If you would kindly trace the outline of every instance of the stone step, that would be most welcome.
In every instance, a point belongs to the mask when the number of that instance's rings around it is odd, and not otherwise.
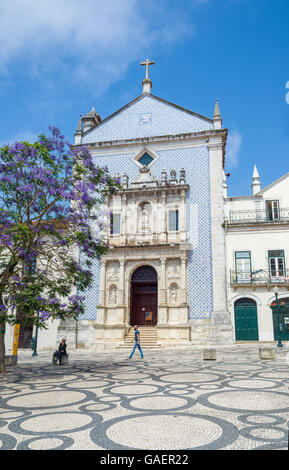
[[[140,334],[155,334],[153,333],[157,334],[157,330],[155,329],[145,329],[143,330],[139,329]],[[128,334],[136,332],[134,330],[130,330],[128,333]]]
[[[141,337],[146,336],[146,337],[149,336],[153,336],[153,337],[157,336],[157,332],[151,332],[153,333],[148,332],[142,333],[144,332],[140,332],[140,335]],[[129,332],[131,333],[129,333],[125,336],[131,336],[129,337],[135,336],[135,333]]]
[[[141,348],[147,349],[148,348],[157,348],[161,347],[157,342],[158,337],[156,328],[153,326],[143,326],[138,328],[140,333],[141,341]],[[134,343],[134,338],[135,332],[133,328],[130,329],[130,330],[124,339],[124,340],[123,344],[119,345],[118,348],[132,348]]]
[[[158,344],[147,345],[141,344],[141,349],[155,348],[159,348],[162,346]],[[117,348],[126,349],[132,349],[133,345],[134,344],[130,345],[122,344],[117,347]]]
[[[143,331],[145,332],[140,331],[140,335],[142,336],[143,335],[157,335],[157,331]],[[133,331],[131,331],[126,334],[128,335],[133,335],[136,333]]]
[[[142,344],[156,344],[157,342],[157,340],[153,341],[155,340],[146,340],[148,341],[143,340],[139,343]],[[134,344],[134,340],[124,340],[124,343],[127,344]]]
[[[156,331],[156,327],[154,326],[141,326],[143,327],[138,327],[138,330],[141,331],[148,331],[152,330]],[[130,331],[134,331],[134,328],[132,327],[131,326]]]
[[[141,342],[141,344],[148,343],[157,343],[157,338],[151,338],[145,339],[147,338],[141,338],[140,344]],[[125,338],[124,341],[126,343],[132,344],[134,342],[134,338]]]
[[[144,343],[148,343],[149,341],[149,343],[153,342],[151,343],[157,342],[157,338],[141,338],[141,344]],[[125,342],[130,343],[134,342],[135,341],[134,338],[130,338],[126,337],[124,340]]]
[[[141,337],[140,340],[141,342],[146,341],[157,341],[158,338],[156,337],[158,336],[154,337],[148,336],[150,337]],[[129,337],[127,336],[126,335],[125,340],[132,341],[136,340],[135,339],[134,336]]]
[[[158,343],[141,343],[141,348],[146,347],[158,346]],[[135,343],[122,343],[121,347],[122,346],[125,346],[127,348],[132,348],[134,344]]]

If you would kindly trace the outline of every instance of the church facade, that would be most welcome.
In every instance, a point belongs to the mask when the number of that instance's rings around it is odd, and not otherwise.
[[[151,94],[151,82],[147,75],[143,83],[143,91],[140,96],[101,122],[94,108],[80,120],[75,133],[75,145],[87,145],[97,165],[107,166],[111,174],[121,177],[122,189],[115,194],[105,197],[104,205],[110,220],[104,228],[104,235],[110,246],[109,252],[93,265],[94,280],[85,297],[85,313],[76,326],[67,323],[58,325],[59,336],[66,336],[79,347],[93,348],[111,348],[122,344],[132,325],[155,327],[157,344],[162,346],[196,344],[225,344],[233,341],[231,322],[227,307],[224,213],[223,170],[227,131],[223,129],[218,102],[212,119],[199,115]]]
[[[69,348],[106,349],[131,346],[133,324],[142,327],[142,342],[146,341],[148,346],[225,345],[240,341],[289,341],[289,276],[288,267],[289,245],[289,172],[262,190],[259,174],[255,166],[252,181],[252,195],[228,198],[226,177],[224,171],[227,131],[223,128],[218,102],[216,102],[212,118],[205,117],[153,95],[147,60],[145,77],[141,95],[102,121],[94,108],[79,120],[75,134],[75,146],[84,145],[89,149],[97,166],[106,166],[111,174],[120,176],[122,187],[113,194],[104,196],[101,233],[110,248],[108,252],[93,264],[93,284],[85,293],[85,314],[77,321],[49,321],[49,329],[38,331],[38,350],[54,349],[61,338],[66,337]],[[34,331],[21,328],[19,348],[28,348]],[[8,327],[5,335],[6,351],[12,351],[13,327]],[[75,253],[82,259],[82,253]]]

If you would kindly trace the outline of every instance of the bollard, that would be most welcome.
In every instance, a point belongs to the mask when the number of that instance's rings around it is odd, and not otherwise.
[[[275,359],[275,350],[274,348],[266,347],[268,348],[261,347],[263,348],[259,348],[259,358],[262,359]]]
[[[5,358],[5,365],[8,366],[12,366],[17,364],[18,362],[18,355],[6,355]]]
[[[68,354],[67,354],[63,356],[62,357],[62,361],[61,359],[62,365],[67,365],[68,363]],[[55,365],[58,363],[58,360],[54,355],[53,353],[52,360],[52,364]]]
[[[216,360],[216,349],[204,349],[203,352],[203,360]]]
[[[63,356],[62,359],[62,365],[67,365],[68,363],[68,354],[67,354]]]

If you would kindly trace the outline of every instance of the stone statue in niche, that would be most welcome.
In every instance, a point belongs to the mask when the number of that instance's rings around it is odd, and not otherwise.
[[[177,284],[172,284],[170,289],[171,291],[171,302],[173,303],[177,303],[178,292],[178,288]]]
[[[117,290],[116,286],[111,286],[109,294],[109,303],[114,305],[115,303],[116,305],[117,297]]]
[[[147,212],[144,207],[143,211],[142,209],[141,217],[142,229],[144,229],[144,230],[148,228],[149,220],[148,212]]]
[[[150,215],[151,211],[150,204],[146,203],[142,204],[141,204],[139,208],[139,218],[138,216],[139,222],[139,227],[138,227],[140,232],[149,232],[150,230]]]

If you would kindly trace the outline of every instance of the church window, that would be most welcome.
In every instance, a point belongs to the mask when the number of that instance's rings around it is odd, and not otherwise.
[[[169,212],[169,231],[178,231],[179,229],[179,214],[178,210],[172,210],[170,211]]]
[[[145,166],[149,166],[149,165],[153,160],[153,158],[147,153],[146,153],[138,160],[139,162],[140,163]]]
[[[120,214],[111,213],[110,216],[110,234],[120,234]]]

